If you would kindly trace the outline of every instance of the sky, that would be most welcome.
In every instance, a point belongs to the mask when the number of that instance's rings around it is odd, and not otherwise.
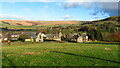
[[[59,1],[49,0],[38,0],[40,1],[36,0],[37,1],[33,0],[15,1],[6,0],[1,2],[0,3],[0,19],[17,20],[39,20],[52,21],[69,20],[87,21],[91,21],[96,20],[107,18],[107,17],[119,15],[118,12],[118,10],[120,10],[118,7],[118,1],[120,0],[109,0],[109,2],[106,0],[102,1],[104,0],[99,0],[98,2],[94,0],[85,1],[83,0],[67,0],[63,1],[57,0]]]

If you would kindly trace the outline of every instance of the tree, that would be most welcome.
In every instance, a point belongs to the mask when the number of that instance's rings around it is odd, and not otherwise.
[[[117,31],[116,33],[115,31],[114,36],[114,41],[120,41],[119,35],[120,36]]]
[[[94,38],[99,41],[103,40],[102,39],[102,35],[100,30],[95,30],[95,33]]]
[[[29,39],[31,37],[27,34],[21,34],[19,38],[19,41],[20,39],[23,43],[25,40],[25,39]]]
[[[114,41],[114,36],[112,32],[104,32],[103,37],[103,41]]]
[[[90,37],[90,39],[94,41],[95,40],[94,36],[95,34],[95,30],[93,29],[91,30],[89,30],[88,33]]]
[[[8,34],[7,35],[8,40],[11,40],[11,36],[12,35]]]

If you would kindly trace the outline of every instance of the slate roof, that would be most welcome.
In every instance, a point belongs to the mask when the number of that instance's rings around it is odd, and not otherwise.
[[[46,37],[51,38],[53,38],[57,36],[58,38],[59,34],[46,34]]]

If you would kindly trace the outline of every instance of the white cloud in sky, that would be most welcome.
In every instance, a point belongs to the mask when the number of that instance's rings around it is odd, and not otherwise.
[[[74,17],[70,15],[66,15],[62,17],[65,19],[68,19]]]
[[[100,18],[100,16],[96,16],[93,18],[98,19]]]
[[[92,8],[95,1],[96,2],[116,2],[120,1],[120,0],[2,0],[2,2],[9,2],[13,3],[18,2],[57,2],[63,7],[68,8],[81,7]],[[96,6],[96,8],[101,9],[100,11],[96,12],[96,14],[97,16],[97,12],[98,13],[102,11],[105,11],[105,15],[107,12],[108,14],[111,13],[112,15],[111,10],[112,12],[117,11],[118,7],[117,2],[116,4],[110,3],[112,4],[106,3],[98,3]],[[30,19],[23,16],[14,15],[10,15],[2,14],[2,17],[10,18],[14,18],[23,19],[23,18],[26,19]],[[69,15],[68,15],[63,16],[64,19],[68,19],[73,17]],[[26,12],[30,12],[31,10],[28,8],[24,8],[22,9]],[[48,17],[46,13],[45,15],[43,12],[43,16]],[[43,7],[48,8],[50,7],[46,5]],[[95,13],[95,12],[91,12],[94,13]],[[86,2],[88,3],[85,3]],[[54,12],[53,13],[54,15]]]
[[[91,9],[96,8],[93,13],[97,13],[94,15],[96,15],[101,12],[104,11],[104,13],[107,13],[111,16],[118,15],[118,10],[120,10],[118,7],[118,1],[120,1],[120,0],[98,0],[100,1],[96,0],[67,0],[63,3],[60,3],[59,5],[64,8],[66,9],[78,7],[82,7]],[[96,10],[97,10],[97,11],[96,12]]]
[[[98,3],[98,5],[96,5],[97,7],[102,8],[115,9],[119,9],[117,8],[119,7],[112,3],[112,2],[116,2],[120,1],[120,0],[98,0],[100,1],[96,0],[66,0],[64,3],[64,7],[68,8],[73,7],[82,7],[80,6],[89,7],[93,7],[91,6],[95,3],[94,2],[111,2],[111,3],[112,4],[106,3],[99,3],[101,4]]]
[[[49,2],[51,0],[38,0],[41,2]]]
[[[65,2],[119,2],[120,0],[65,0]]]

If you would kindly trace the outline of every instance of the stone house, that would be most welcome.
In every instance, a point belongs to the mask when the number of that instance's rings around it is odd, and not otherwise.
[[[0,32],[0,43],[2,43],[2,34]]]
[[[11,40],[18,40],[20,35],[21,34],[11,34]]]
[[[24,32],[21,34],[25,34],[24,33],[28,35],[29,37],[30,38],[26,38],[25,41],[26,42],[37,42],[35,40],[38,33],[39,32]]]
[[[46,34],[46,39],[48,40],[52,40],[61,41],[62,32],[61,34],[61,32],[58,34]]]
[[[26,42],[44,42],[44,37],[45,39],[46,35],[40,32],[25,32],[29,37],[30,38],[26,38],[25,41]]]
[[[40,32],[22,32],[16,33],[12,32],[14,33],[0,34],[0,42],[4,41],[2,40],[7,41],[10,36],[10,40],[20,40],[18,39],[22,36],[21,35],[25,36],[23,35],[26,34],[24,35],[29,37],[24,38],[25,42],[44,42],[44,39],[54,40],[61,41],[61,38],[62,34],[61,33],[57,34],[44,34]],[[4,36],[3,37],[3,35],[4,35]]]
[[[72,37],[71,41],[78,42],[87,42],[88,41],[88,37],[86,33],[84,33],[81,35],[80,35],[76,33],[74,33],[73,35],[73,39]]]
[[[45,39],[46,35],[42,33],[38,33],[35,40],[37,42],[44,42],[44,37]]]
[[[9,41],[10,39],[10,34],[8,33],[1,33],[0,36],[0,43],[7,42],[11,42]]]

